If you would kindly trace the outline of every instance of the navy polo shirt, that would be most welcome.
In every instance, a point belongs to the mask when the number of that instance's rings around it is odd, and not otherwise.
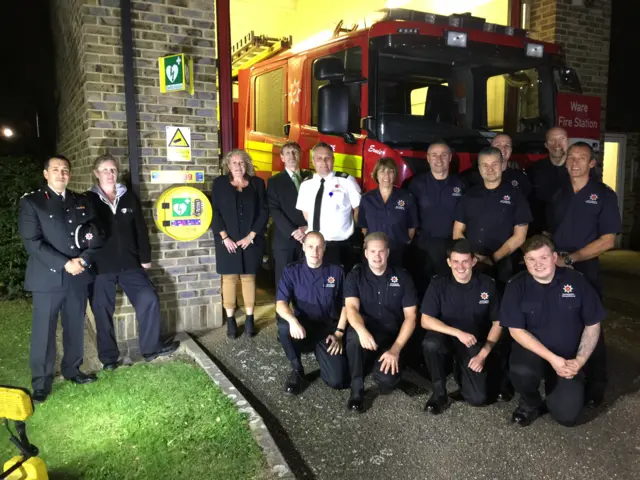
[[[277,289],[276,301],[292,302],[294,314],[303,324],[307,322],[318,322],[332,325],[338,322],[343,305],[343,295],[344,273],[340,266],[324,263],[319,268],[310,268],[305,259],[286,265]]]
[[[359,208],[357,224],[359,228],[366,228],[370,232],[384,232],[389,238],[391,248],[396,248],[408,243],[410,239],[408,232],[409,229],[418,227],[417,207],[413,196],[405,190],[393,188],[392,193],[385,204],[379,189],[372,190],[362,197]]]
[[[552,352],[566,359],[575,359],[584,327],[599,323],[607,316],[599,297],[584,275],[572,269],[558,267],[551,283],[546,285],[538,282],[527,272],[522,272],[511,279],[506,287],[500,311],[500,321],[502,326],[527,330]]]
[[[504,243],[512,236],[514,226],[519,225],[529,224],[533,218],[527,201],[521,192],[503,181],[498,187],[492,190],[487,189],[484,184],[471,188],[465,195],[457,206],[455,220],[466,225],[465,234],[474,252],[483,255],[491,255],[501,248]]]
[[[579,191],[574,193],[573,188],[569,183],[559,190],[553,198],[547,209],[547,224],[558,251],[570,253],[579,250],[603,235],[620,233],[622,228],[617,196],[615,192],[602,182],[592,179]]]
[[[454,219],[456,207],[460,199],[463,195],[464,185],[461,179],[455,175],[450,175],[444,180],[436,180],[430,171],[414,178],[409,185],[408,189],[415,199],[418,205],[418,212],[421,236],[431,238],[450,239],[452,236]]]
[[[449,326],[474,335],[478,339],[486,339],[493,322],[498,320],[500,301],[499,295],[496,290],[495,281],[487,275],[474,273],[470,281],[466,284],[458,283],[452,273],[435,277],[430,283],[422,303],[421,313],[440,320]]]
[[[373,332],[390,333],[396,335],[399,331],[404,320],[403,308],[417,306],[417,296],[414,284],[410,276],[404,269],[388,267],[384,274],[378,276],[373,273],[367,264],[359,264],[348,274],[345,282],[344,293],[345,299],[351,297],[360,298],[360,313],[365,322],[366,328]]]

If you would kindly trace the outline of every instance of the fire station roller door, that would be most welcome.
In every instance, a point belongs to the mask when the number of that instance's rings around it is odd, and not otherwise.
[[[212,208],[208,198],[203,192],[196,188],[187,186],[175,186],[164,191],[157,200],[154,207],[154,220],[160,230],[172,238],[179,241],[192,241],[202,236],[209,228],[212,218]]]

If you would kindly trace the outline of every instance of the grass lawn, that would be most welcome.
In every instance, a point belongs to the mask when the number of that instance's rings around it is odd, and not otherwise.
[[[263,477],[265,466],[261,452],[251,435],[246,419],[199,367],[187,361],[176,360],[158,364],[138,364],[99,374],[100,381],[81,387],[67,382],[55,383],[52,396],[42,405],[37,405],[34,415],[28,422],[27,430],[32,443],[39,447],[52,479],[67,478],[91,480],[185,478],[218,479],[247,479]],[[28,360],[31,306],[26,302],[0,302],[0,383],[30,388],[30,376]],[[7,432],[3,427],[0,431],[0,466],[18,451],[9,443]]]

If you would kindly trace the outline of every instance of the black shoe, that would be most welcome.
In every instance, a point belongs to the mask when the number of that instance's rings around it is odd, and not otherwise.
[[[31,396],[33,402],[38,403],[43,403],[48,397],[48,393],[44,390],[35,390]]]
[[[522,427],[526,427],[530,425],[541,415],[544,413],[545,409],[541,407],[530,410],[519,407],[512,413],[511,422],[519,425]]]
[[[602,403],[604,399],[604,397],[603,393],[597,392],[599,393],[588,393],[585,402],[585,407],[590,408],[595,408],[599,407]]]
[[[93,374],[85,374],[81,372],[79,374],[72,378],[66,378],[66,380],[70,381],[76,384],[82,385],[92,383],[98,380],[96,376]]]
[[[113,362],[109,363],[103,364],[103,371],[113,371],[117,369],[120,365],[120,363],[118,362]]]
[[[290,375],[285,385],[285,392],[294,395],[298,395],[301,391],[303,380],[303,373],[295,370],[293,370]]]
[[[143,355],[144,359],[148,362],[152,361],[159,357],[168,356],[174,353],[178,348],[181,342],[175,341],[169,344],[164,346],[154,353],[150,354]]]
[[[511,401],[514,395],[514,391],[505,388],[501,391],[497,395],[496,399],[501,402],[507,402]]]
[[[363,402],[364,392],[359,390],[354,392],[352,389],[347,405],[347,409],[354,412],[361,413],[364,408]]]
[[[424,408],[425,411],[434,415],[441,414],[445,410],[447,403],[446,397],[438,397],[432,396],[427,402]]]
[[[237,324],[235,318],[231,317],[227,317],[227,337],[231,339],[233,339],[237,338],[238,331],[237,326]]]
[[[244,332],[245,336],[251,337],[255,335],[254,326],[254,316],[252,313],[251,315],[247,315],[246,318],[244,326]]]

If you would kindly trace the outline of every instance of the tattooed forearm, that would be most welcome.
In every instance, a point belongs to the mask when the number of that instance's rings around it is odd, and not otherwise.
[[[584,358],[585,360],[589,358],[594,350],[599,338],[600,332],[600,324],[598,324],[585,327],[581,339],[577,354],[576,356]]]

